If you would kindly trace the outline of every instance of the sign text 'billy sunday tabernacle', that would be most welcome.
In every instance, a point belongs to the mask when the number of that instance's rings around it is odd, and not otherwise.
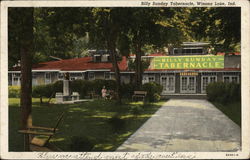
[[[155,57],[153,58],[153,62],[152,69],[215,69],[224,68],[224,56],[220,56],[211,55],[207,56],[167,56]]]

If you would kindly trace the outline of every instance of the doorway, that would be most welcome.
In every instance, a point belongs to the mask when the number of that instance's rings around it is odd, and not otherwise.
[[[163,90],[162,92],[163,94],[174,93],[175,91],[175,76],[161,76],[160,82],[161,80],[161,85],[163,86]]]
[[[181,76],[180,79],[180,92],[183,93],[196,93],[196,76]]]

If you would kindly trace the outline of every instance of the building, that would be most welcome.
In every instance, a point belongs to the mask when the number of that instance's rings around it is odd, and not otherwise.
[[[197,94],[206,94],[206,88],[209,83],[218,81],[225,82],[233,82],[240,83],[241,77],[241,58],[240,53],[233,53],[229,54],[221,53],[214,55],[209,54],[208,47],[208,43],[201,43],[187,42],[178,48],[173,48],[171,52],[168,55],[159,53],[143,56],[142,59],[150,62],[149,67],[144,71],[142,84],[153,81],[163,85],[163,90],[162,95]],[[70,75],[70,80],[81,79],[89,80],[100,79],[114,79],[114,73],[109,55],[105,52],[98,53],[94,51],[91,57],[87,57],[63,60],[53,61],[41,63],[34,65],[32,69],[32,84],[36,85],[52,83],[58,80],[63,80],[63,73],[68,72]],[[129,69],[128,60],[134,60],[135,56],[131,55],[129,58],[121,57],[118,64],[121,72],[121,79],[122,83],[130,83],[134,78],[134,72]],[[9,71],[9,85],[20,85],[20,68],[13,68],[13,70]]]

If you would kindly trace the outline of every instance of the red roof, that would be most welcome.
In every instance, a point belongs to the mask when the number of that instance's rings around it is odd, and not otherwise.
[[[113,67],[111,62],[94,62],[92,61],[92,57],[85,57],[81,58],[68,59],[64,60],[56,61],[45,62],[33,65],[32,69],[35,70],[53,70],[70,71],[74,71],[93,70],[104,69],[108,69],[112,70]],[[122,71],[126,70],[128,66],[127,65],[126,57],[122,57],[122,59],[119,63],[118,61],[118,65],[121,71]]]
[[[151,53],[153,54],[149,54],[141,57],[148,57],[161,56],[168,56],[166,54],[162,53]],[[137,55],[133,54],[128,55],[131,57],[135,57]]]

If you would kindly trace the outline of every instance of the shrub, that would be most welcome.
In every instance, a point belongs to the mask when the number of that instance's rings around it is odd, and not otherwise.
[[[49,98],[53,93],[53,84],[48,84],[46,85],[42,85],[34,86],[32,89],[32,96],[36,98],[43,97],[45,97]]]
[[[94,92],[98,94],[100,94],[103,87],[104,86],[105,86],[107,90],[116,90],[116,81],[112,80],[105,80],[97,79],[93,81],[92,87],[91,87]]]
[[[9,96],[8,94],[9,98],[20,98],[20,90],[21,90],[20,86],[9,86],[8,88]]]
[[[160,99],[160,95],[163,89],[163,87],[159,84],[155,82],[148,82],[150,83],[146,83],[142,85],[142,89],[146,91],[147,91],[147,98],[150,102],[157,101]]]
[[[116,88],[116,82],[113,80],[96,80],[92,81],[84,80],[73,80],[75,81],[70,81],[70,88],[69,88],[71,92],[77,92],[80,94],[80,98],[84,98],[90,91],[94,91],[95,93],[100,94],[101,92],[102,87],[105,86],[109,90],[115,90]],[[56,82],[51,84],[34,86],[32,90],[32,96],[37,98],[40,97],[45,97],[49,98],[52,96],[54,97],[56,92],[63,92],[63,81],[58,81]]]
[[[91,151],[93,149],[94,145],[88,137],[84,137],[74,136],[71,138],[70,149],[72,151]]]
[[[227,104],[233,102],[240,101],[241,95],[241,93],[240,84],[233,83],[229,83],[218,82],[214,83],[210,83],[207,87],[206,89],[207,93],[208,100],[221,103],[223,104]]]
[[[108,120],[108,122],[111,126],[114,132],[117,133],[122,130],[125,126],[125,120],[124,119],[120,119],[122,118],[117,114],[116,113],[113,117]]]
[[[92,81],[82,80],[73,80],[75,81],[71,81],[70,86],[71,91],[74,92],[78,92],[80,94],[80,98],[84,98],[92,88],[93,84],[93,82]]]
[[[53,91],[56,92],[63,92],[63,81],[55,81],[57,82],[53,83]]]
[[[131,111],[132,109],[132,114],[136,116],[138,116],[143,110],[144,109],[140,106],[136,106],[132,107]]]
[[[135,85],[133,84],[123,84],[122,83],[121,88],[122,97],[129,98],[129,100],[132,96],[135,89]]]

